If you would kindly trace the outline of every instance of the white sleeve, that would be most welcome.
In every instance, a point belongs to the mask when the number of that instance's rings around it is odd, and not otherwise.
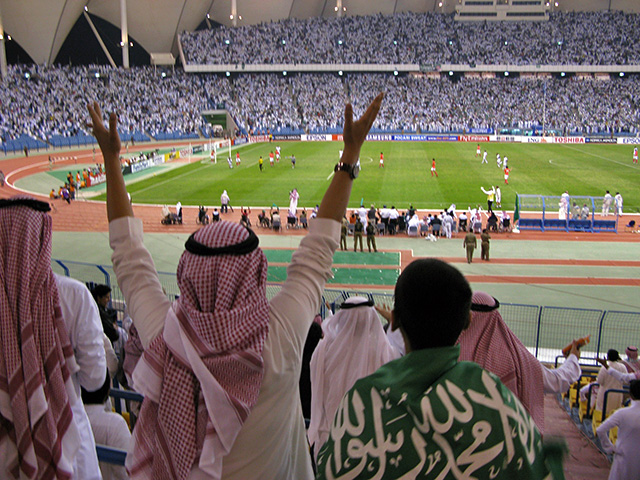
[[[293,254],[291,263],[287,268],[287,277],[281,290],[270,302],[271,314],[289,330],[289,339],[295,349],[301,352],[311,323],[315,315],[319,310],[322,295],[326,281],[331,275],[331,268],[333,260],[333,255],[339,244],[340,223],[330,219],[316,218],[309,225],[309,233],[301,242],[299,247]]]
[[[77,280],[61,276],[55,275],[58,288],[61,308],[79,370],[76,374],[79,384],[88,391],[96,391],[104,384],[106,373],[106,363],[103,339],[104,334],[102,324],[96,303],[86,286]]]
[[[118,368],[118,359],[110,341],[108,337],[103,332],[103,340],[107,366],[109,373],[112,379],[116,375]]]
[[[110,245],[113,250],[112,261],[118,284],[124,296],[129,311],[140,337],[143,347],[147,348],[153,339],[163,330],[165,319],[171,303],[163,292],[153,260],[149,252],[143,244],[143,232],[141,220],[133,217],[122,217],[112,221],[109,225]]]
[[[596,434],[600,440],[602,446],[604,451],[608,454],[614,453],[614,446],[611,442],[609,438],[608,432],[613,428],[619,426],[620,422],[621,415],[616,414],[617,412],[607,418],[596,430]]]
[[[569,387],[572,384],[578,380],[581,374],[581,369],[576,356],[571,353],[566,359],[558,368],[552,369],[542,366],[544,390],[544,393],[558,393],[565,392]]]
[[[614,378],[624,383],[628,383],[633,380],[640,379],[640,372],[624,373],[610,367],[607,369],[607,373],[609,374]]]

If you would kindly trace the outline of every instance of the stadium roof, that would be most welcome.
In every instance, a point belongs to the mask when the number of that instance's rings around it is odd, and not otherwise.
[[[71,30],[83,16],[85,5],[93,18],[97,17],[119,28],[120,22],[120,0],[0,0],[0,19],[5,32],[38,64],[54,63]],[[129,36],[135,39],[147,53],[170,52],[177,56],[177,33],[198,29],[209,13],[211,21],[230,25],[231,0],[126,0],[127,6]],[[331,17],[335,15],[336,0],[237,0],[237,11],[242,17],[241,24],[251,24],[287,18]],[[451,12],[459,0],[342,0],[347,15],[364,15],[376,13],[390,14],[407,11],[421,12],[444,11]],[[584,11],[601,10],[609,8],[631,12],[640,12],[640,3],[636,0],[557,0],[561,11]],[[444,7],[438,8],[440,1],[444,1]],[[82,44],[76,44],[75,48],[82,48]]]

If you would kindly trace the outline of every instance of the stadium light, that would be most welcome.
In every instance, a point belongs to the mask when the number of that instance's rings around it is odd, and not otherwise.
[[[224,43],[227,45],[231,44],[230,43],[230,40],[229,39],[225,39]]]
[[[230,14],[229,18],[232,20],[233,20],[234,16],[233,14]]]
[[[287,71],[286,70],[282,72],[283,74],[283,76],[287,76]]]
[[[9,35],[7,35],[7,40],[10,41],[12,40],[12,37]]]
[[[27,79],[27,81],[30,77],[31,76],[29,72],[25,72],[24,75],[25,79]]]
[[[226,71],[226,76],[229,77],[230,76],[230,72],[228,71]]]
[[[342,76],[343,75],[343,71],[341,70],[339,70],[338,73],[339,76]]]
[[[554,4],[554,5],[557,9],[559,7],[559,3],[556,1]]]
[[[343,41],[342,40],[338,40],[338,45],[342,45],[343,43]]]
[[[454,72],[453,71],[449,71],[449,76],[453,76],[454,74]]]
[[[282,45],[286,45],[286,40],[284,39],[282,39]]]
[[[563,42],[564,41],[559,41],[557,42],[558,46],[562,46]]]
[[[396,76],[398,75],[398,71],[396,70],[395,69],[393,73],[395,77]]]
[[[120,47],[124,47],[124,42],[122,41],[119,43]]]
[[[504,45],[507,46],[508,45],[508,41],[504,41]]]
[[[395,45],[399,44],[398,43],[397,40],[394,40],[393,43]]]
[[[452,40],[449,40],[448,44],[449,42],[449,45],[453,45],[453,44]]]
[[[100,78],[100,74],[99,72],[95,72],[94,74],[95,78]]]
[[[620,77],[624,77],[625,75],[625,73],[624,72],[620,72],[619,75]]]
[[[84,7],[84,11],[87,12],[88,12],[88,7],[86,4]]]
[[[209,19],[210,19],[210,15],[211,14],[207,13],[206,18]]]
[[[129,46],[132,47],[133,47],[133,42],[129,42]]]
[[[443,2],[439,2],[438,5],[439,8],[442,8],[443,4]]]
[[[335,8],[334,6],[334,11],[337,12],[338,10],[338,6],[336,6]]]
[[[504,74],[505,77],[509,76],[509,72],[507,71],[505,71]]]
[[[165,74],[167,73],[163,71],[162,73],[161,71],[161,77],[164,78],[168,75]]]
[[[238,15],[238,19],[241,20],[243,19],[241,15]]]

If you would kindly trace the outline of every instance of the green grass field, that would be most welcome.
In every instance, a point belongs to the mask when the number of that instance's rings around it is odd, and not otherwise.
[[[476,204],[486,205],[486,197],[479,188],[498,184],[502,190],[503,208],[514,209],[515,194],[559,195],[567,189],[571,195],[603,196],[607,189],[613,195],[619,190],[624,199],[624,212],[640,212],[640,168],[631,162],[632,146],[581,144],[583,145],[510,144],[485,143],[480,146],[488,151],[489,164],[481,164],[481,159],[475,157],[476,143],[370,142],[364,145],[361,154],[362,172],[354,184],[349,208],[358,207],[362,198],[365,205],[394,205],[399,209],[406,209],[411,203],[417,208],[445,208],[454,202],[460,210]],[[319,203],[331,177],[342,144],[335,142],[281,142],[283,159],[273,167],[269,167],[268,154],[277,145],[271,144],[256,144],[240,148],[242,166],[230,170],[224,156],[214,165],[206,159],[186,165],[128,185],[134,203],[170,204],[180,201],[186,205],[218,205],[221,192],[226,188],[234,206],[288,206],[288,192],[296,187],[300,194],[299,207],[312,207]],[[508,156],[511,173],[508,186],[504,184],[503,173],[496,165],[496,152]],[[431,157],[436,157],[439,178],[430,177]],[[385,169],[377,167],[381,150],[385,156]],[[296,168],[292,170],[289,158],[294,153],[297,160]],[[259,171],[258,158],[261,154],[264,159],[264,172]]]

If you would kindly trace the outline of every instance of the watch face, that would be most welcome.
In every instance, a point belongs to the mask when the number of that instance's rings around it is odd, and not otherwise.
[[[358,177],[360,169],[360,164],[359,162],[354,165],[353,165],[351,173],[352,178],[354,178],[354,179]]]

